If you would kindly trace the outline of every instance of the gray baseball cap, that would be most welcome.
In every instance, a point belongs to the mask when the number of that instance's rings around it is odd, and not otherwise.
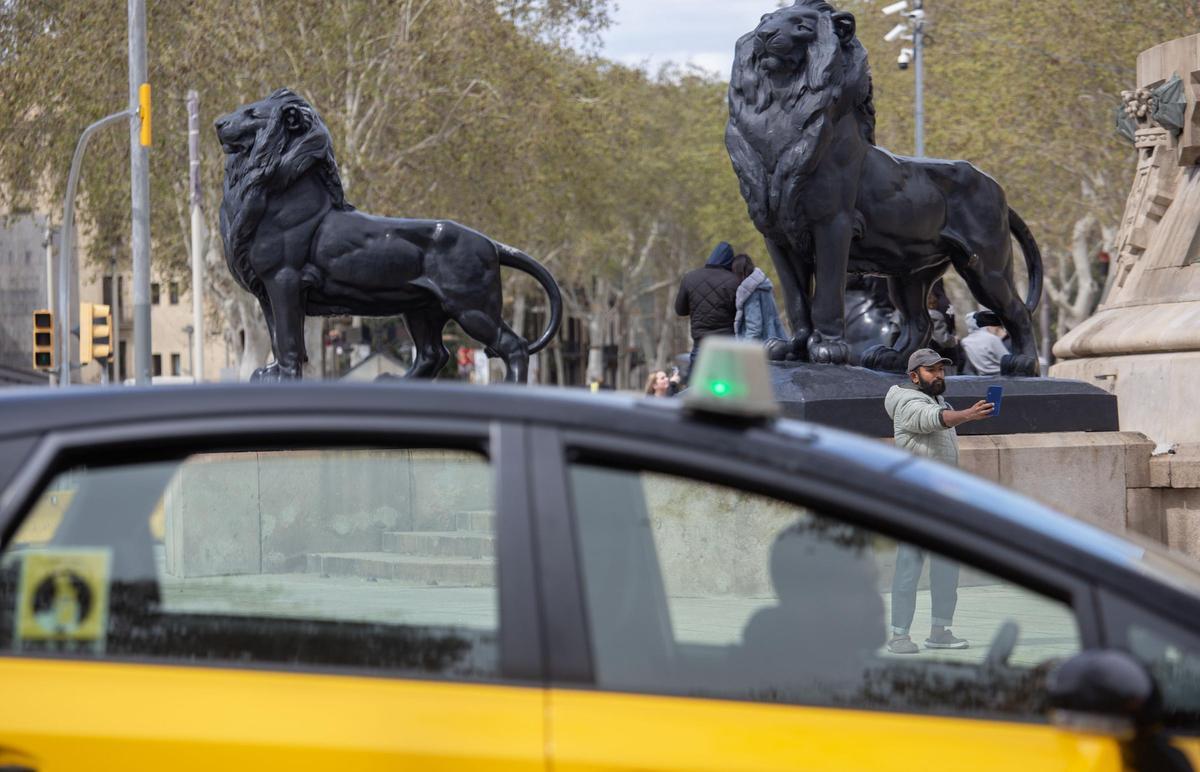
[[[951,360],[941,356],[931,349],[927,348],[923,348],[913,352],[908,361],[908,373],[914,372],[920,367],[928,367],[939,363],[948,364],[952,364]]]

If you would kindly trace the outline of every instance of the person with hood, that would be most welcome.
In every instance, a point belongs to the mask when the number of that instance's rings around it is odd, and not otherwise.
[[[958,441],[955,427],[966,422],[980,420],[990,416],[993,405],[981,399],[965,410],[953,410],[941,395],[945,389],[945,365],[951,362],[927,347],[912,353],[908,363],[909,384],[891,386],[885,397],[885,409],[894,422],[895,447],[954,466],[958,466]],[[917,588],[925,560],[925,552],[912,545],[901,543],[898,547],[892,587],[891,634],[886,647],[893,654],[917,654],[920,648],[910,639],[909,632],[915,612]],[[930,562],[930,589],[932,608],[931,633],[924,643],[927,649],[968,649],[968,641],[955,637],[950,628],[956,608],[959,564],[934,554]]]
[[[732,261],[731,272],[742,280],[736,291],[734,331],[737,337],[764,341],[772,339],[785,339],[787,335],[779,318],[777,307],[773,297],[773,285],[764,272],[755,266],[749,255],[739,254]]]
[[[963,338],[961,342],[968,367],[963,369],[972,371],[976,374],[985,376],[1000,375],[1003,359],[1011,354],[1004,342],[1007,332],[1001,324],[999,317],[990,311],[981,310],[967,316],[968,335]]]
[[[734,323],[736,312],[736,292],[742,280],[729,270],[734,257],[733,248],[726,242],[720,242],[713,251],[703,267],[690,271],[682,278],[675,301],[675,310],[678,315],[690,317],[690,332],[694,343],[689,362],[689,377],[694,364],[701,340],[710,335],[734,335]]]

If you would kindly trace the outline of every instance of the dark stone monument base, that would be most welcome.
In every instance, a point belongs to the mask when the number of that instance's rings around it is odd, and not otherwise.
[[[956,409],[963,409],[986,397],[987,388],[998,384],[1004,388],[1000,416],[957,426],[959,435],[986,435],[1080,431],[1118,431],[1117,398],[1098,387],[1080,381],[1043,378],[988,376],[947,376],[944,398]],[[884,397],[891,385],[909,383],[907,375],[868,370],[864,368],[789,362],[770,363],[772,384],[785,416],[875,437],[893,436],[893,425],[884,408]]]

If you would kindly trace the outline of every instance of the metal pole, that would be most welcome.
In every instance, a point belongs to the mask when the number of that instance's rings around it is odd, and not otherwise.
[[[135,385],[148,385],[151,381],[150,276],[150,216],[148,148],[141,144],[141,126],[136,116],[130,121],[132,236],[134,363]],[[133,110],[139,103],[139,89],[147,81],[145,0],[128,0],[129,76],[129,100]]]
[[[112,296],[110,306],[112,321],[110,332],[111,349],[109,363],[113,370],[112,375],[113,379],[120,383],[120,334],[121,326],[120,322],[121,316],[121,281],[114,249],[114,254],[111,261],[111,276]]]
[[[107,125],[129,117],[133,111],[127,109],[96,121],[85,129],[78,140],[68,177],[67,189],[64,201],[64,212],[59,253],[57,318],[59,341],[59,386],[67,386],[71,384],[70,337],[72,309],[71,298],[71,285],[75,278],[74,237],[74,201],[82,159],[91,136],[99,129]]]
[[[204,269],[204,225],[202,207],[199,143],[199,116],[198,93],[194,90],[188,90],[187,97],[189,147],[189,185],[191,200],[191,241],[192,263],[193,337],[191,341],[192,355],[192,374],[195,384],[204,381],[204,360],[203,291]]]
[[[918,17],[914,26],[914,64],[915,86],[915,156],[919,158],[925,156],[924,124],[924,94],[923,71],[923,38],[924,18]],[[916,0],[915,5],[916,10],[922,10],[923,0]]]
[[[57,320],[59,312],[55,307],[54,259],[53,242],[54,231],[49,219],[47,218],[45,249],[46,287],[46,308],[50,309]],[[57,374],[51,370],[49,374],[49,382],[51,386],[57,386]]]

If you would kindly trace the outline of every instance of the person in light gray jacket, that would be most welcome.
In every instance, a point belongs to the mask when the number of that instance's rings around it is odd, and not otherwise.
[[[910,384],[891,386],[885,397],[885,409],[893,421],[896,446],[918,455],[958,466],[958,441],[955,427],[964,423],[989,417],[993,404],[981,400],[965,410],[954,411],[941,395],[945,389],[945,366],[950,360],[927,348],[912,353],[908,365]],[[910,639],[909,632],[915,612],[917,587],[925,560],[924,550],[902,542],[898,547],[892,590],[892,634],[887,644],[888,650],[897,654],[917,654],[920,648]],[[930,649],[966,649],[969,641],[955,637],[950,629],[957,602],[959,564],[934,554],[930,562],[930,584],[932,607],[931,632],[924,645]]]

